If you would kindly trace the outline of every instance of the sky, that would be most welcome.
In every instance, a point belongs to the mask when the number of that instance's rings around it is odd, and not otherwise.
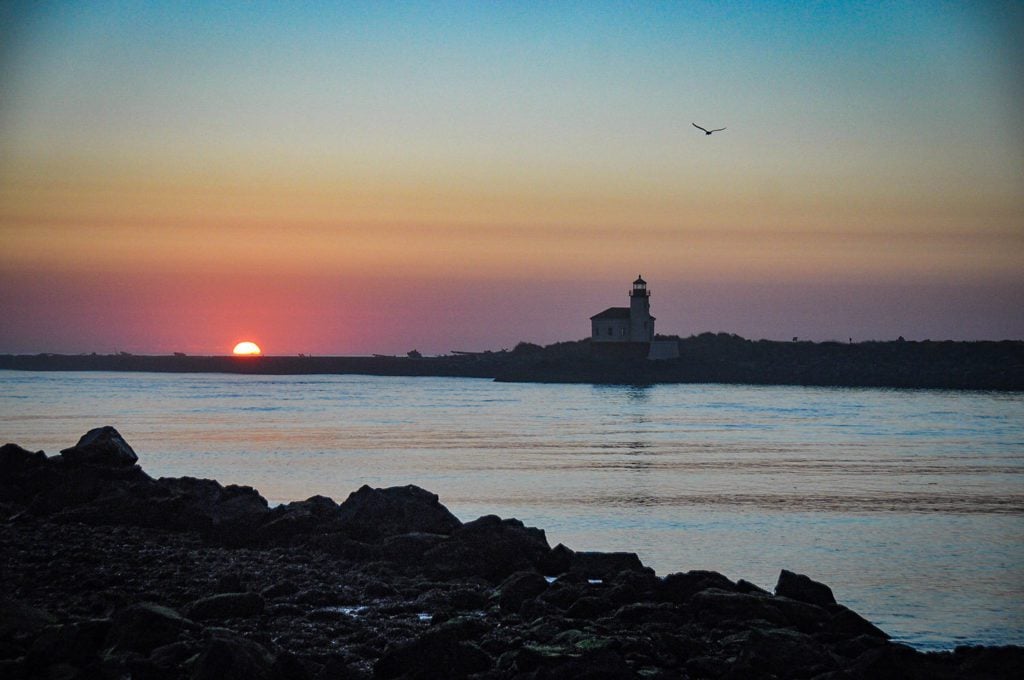
[[[627,291],[638,273],[648,281],[659,334],[730,332],[754,339],[1024,339],[1024,40],[1024,7],[1017,3],[955,2],[433,2],[97,2],[0,3],[0,353],[99,352],[226,354],[240,340],[256,340],[268,354],[338,355],[496,349],[588,337],[590,315],[628,302]],[[708,137],[690,124],[727,129]]]

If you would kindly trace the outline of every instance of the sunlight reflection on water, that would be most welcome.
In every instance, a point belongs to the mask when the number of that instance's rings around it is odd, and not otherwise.
[[[385,486],[414,483],[429,489],[464,520],[492,512],[547,529],[549,541],[583,549],[635,551],[660,573],[706,567],[771,588],[781,567],[801,571],[831,585],[838,598],[900,639],[923,648],[947,648],[960,642],[1024,644],[1024,394],[703,385],[632,387],[497,384],[486,380],[349,376],[254,376],[105,373],[29,373],[0,371],[0,422],[5,440],[54,454],[93,426],[114,424],[139,453],[144,468],[153,476],[203,476],[257,487],[271,501],[297,500],[319,493],[341,500],[361,485]]]

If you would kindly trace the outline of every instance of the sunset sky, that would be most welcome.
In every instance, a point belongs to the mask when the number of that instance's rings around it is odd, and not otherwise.
[[[711,330],[769,339],[1024,339],[1024,11],[1019,3],[953,2],[676,2],[241,3],[101,2],[0,3],[0,352],[106,352],[227,354],[238,340],[255,340],[267,354],[350,354],[499,349],[523,340],[545,344],[589,336],[589,315],[626,303],[629,285],[639,272],[649,283],[658,332],[685,336]],[[729,129],[707,138],[690,123]]]

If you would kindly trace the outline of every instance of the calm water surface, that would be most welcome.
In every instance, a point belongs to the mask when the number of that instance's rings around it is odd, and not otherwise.
[[[634,551],[660,574],[707,568],[772,589],[781,567],[799,571],[831,585],[836,597],[900,640],[923,649],[949,648],[957,644],[1024,644],[1024,394],[706,385],[675,385],[638,388],[612,386],[499,384],[484,380],[350,376],[256,376],[107,373],[37,373],[0,371],[0,438],[54,454],[94,426],[114,424],[139,454],[143,468],[153,476],[201,476],[254,486],[273,503],[325,494],[340,501],[362,484],[378,486],[417,484],[434,492],[464,521],[491,512],[546,529],[550,544],[562,542],[575,549]]]

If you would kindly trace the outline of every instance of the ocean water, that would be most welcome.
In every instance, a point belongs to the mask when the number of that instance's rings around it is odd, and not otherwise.
[[[433,491],[463,521],[491,512],[545,529],[551,546],[561,542],[577,550],[632,550],[660,574],[707,568],[772,589],[782,567],[830,584],[837,598],[901,641],[921,649],[948,649],[960,644],[1024,644],[1024,394],[933,391],[713,385],[614,386],[501,384],[479,379],[352,376],[244,376],[208,374],[46,373],[0,371],[0,438],[53,455],[93,427],[112,423],[138,452],[144,469],[154,476],[198,476],[254,486],[273,503],[323,494],[340,501],[360,486],[418,485]]]

